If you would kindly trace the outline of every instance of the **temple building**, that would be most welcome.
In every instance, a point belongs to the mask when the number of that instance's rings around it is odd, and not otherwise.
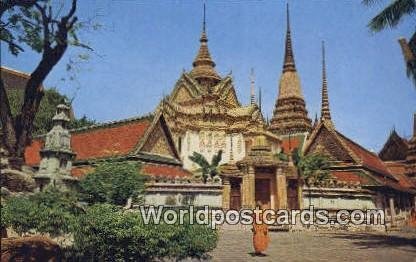
[[[233,81],[230,75],[221,77],[215,69],[215,63],[211,57],[208,47],[208,39],[206,30],[205,15],[205,10],[199,50],[192,64],[193,68],[188,72],[183,72],[169,96],[165,97],[158,106],[157,111],[162,111],[172,132],[185,169],[194,170],[198,167],[188,158],[195,152],[202,154],[205,158],[210,160],[219,150],[223,151],[222,163],[230,162],[230,155],[232,151],[234,159],[238,161],[244,158],[249,150],[254,138],[258,134],[263,134],[270,143],[274,152],[279,150],[280,139],[275,135],[267,130],[265,121],[259,107],[254,101],[252,89],[252,103],[245,106],[239,102],[233,85]]]
[[[79,178],[92,171],[96,165],[101,162],[110,160],[115,161],[133,161],[141,164],[141,171],[146,175],[152,176],[175,177],[183,177],[190,176],[190,172],[182,168],[182,165],[171,135],[163,115],[160,113],[154,116],[138,117],[91,126],[78,129],[70,130],[67,135],[69,138],[67,145],[72,150],[67,153],[75,156],[71,161],[71,168],[66,171],[73,176]],[[39,170],[40,175],[50,169],[54,161],[47,160],[47,153],[49,150],[48,135],[34,138],[31,145],[25,149],[25,160],[26,164]]]
[[[329,104],[328,87],[326,72],[325,53],[324,45],[322,45],[322,88],[321,117],[308,138],[304,151],[304,155],[315,154],[321,154],[327,156],[331,163],[330,170],[331,179],[322,183],[314,184],[304,188],[304,198],[308,199],[308,203],[317,207],[335,211],[341,209],[384,209],[387,216],[387,221],[393,222],[404,221],[408,218],[410,209],[416,205],[416,186],[405,173],[404,169],[398,172],[390,168],[389,164],[383,161],[391,154],[391,159],[403,158],[406,154],[406,143],[393,132],[388,143],[391,147],[385,146],[380,154],[382,158],[353,141],[341,133],[337,131],[331,117]],[[399,157],[395,153],[404,154]]]
[[[151,178],[152,184],[148,187],[151,203],[171,205],[202,203],[226,209],[252,208],[259,204],[262,208],[289,209],[306,208],[310,205],[335,211],[342,209],[384,209],[391,222],[404,221],[408,217],[410,208],[416,206],[416,129],[411,140],[402,139],[396,132],[392,132],[388,141],[378,155],[366,149],[337,130],[331,115],[324,43],[322,47],[322,85],[319,89],[322,97],[320,117],[312,124],[307,108],[295,62],[288,8],[282,73],[278,85],[278,95],[270,124],[265,120],[259,105],[255,102],[253,77],[250,84],[251,102],[244,106],[238,100],[231,75],[221,76],[215,69],[216,65],[209,50],[205,18],[205,9],[199,49],[189,71],[184,71],[176,82],[170,94],[161,100],[151,117],[138,117],[69,131],[72,162],[71,175],[81,177],[92,170],[97,163],[110,159],[120,161],[136,161],[142,163],[142,172]],[[299,150],[303,155],[324,154],[330,161],[329,180],[309,183],[300,178],[291,157],[293,150]],[[205,184],[193,181],[199,167],[188,158],[195,152],[199,153],[209,161],[221,150],[223,153],[219,168],[220,176]],[[25,160],[28,165],[37,168],[48,151],[44,135],[36,138],[26,150]],[[281,159],[280,155],[286,155],[288,159]]]

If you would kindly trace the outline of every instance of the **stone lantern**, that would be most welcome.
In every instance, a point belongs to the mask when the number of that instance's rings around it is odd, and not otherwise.
[[[44,148],[40,151],[41,159],[38,173],[34,177],[41,191],[46,185],[51,185],[59,187],[63,189],[68,189],[76,185],[77,179],[71,176],[72,161],[74,160],[75,154],[71,148],[71,135],[67,128],[67,126],[70,120],[68,116],[70,108],[66,105],[61,104],[57,106],[56,115],[52,118],[53,124],[53,128],[47,133],[45,141]]]

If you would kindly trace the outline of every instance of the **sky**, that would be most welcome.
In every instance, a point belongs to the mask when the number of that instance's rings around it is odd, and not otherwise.
[[[325,41],[328,86],[331,112],[336,129],[372,151],[379,151],[393,128],[402,136],[409,137],[412,133],[413,114],[416,110],[416,89],[406,76],[404,61],[397,41],[398,37],[410,37],[415,29],[416,17],[407,17],[396,29],[390,29],[374,34],[367,27],[369,20],[381,10],[383,4],[368,8],[358,0],[327,1],[291,0],[290,5],[292,37],[296,64],[310,118],[314,119],[316,113],[320,113],[321,63],[321,41]],[[173,0],[81,0],[77,11],[80,21],[91,20],[103,26],[98,30],[87,30],[79,33],[81,40],[93,47],[94,51],[87,62],[77,65],[76,79],[70,82],[66,68],[67,61],[86,51],[71,47],[44,82],[45,87],[55,87],[61,92],[72,98],[75,114],[79,117],[84,115],[101,122],[121,119],[145,114],[153,111],[163,96],[170,93],[183,70],[190,70],[198,49],[202,25],[203,1]],[[262,108],[264,116],[271,118],[277,95],[283,60],[286,23],[285,12],[286,1],[206,0],[207,31],[210,52],[217,65],[216,69],[223,77],[231,72],[239,99],[242,104],[248,104],[250,93],[250,69],[254,68],[256,88],[262,88]],[[17,57],[11,56],[2,44],[1,49],[1,65],[30,73],[36,66],[41,56],[28,50]]]

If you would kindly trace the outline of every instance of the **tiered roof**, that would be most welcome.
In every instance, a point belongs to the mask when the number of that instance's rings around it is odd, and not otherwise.
[[[374,153],[369,151],[344,135],[337,131],[331,123],[324,119],[320,121],[317,127],[313,130],[305,148],[305,154],[316,153],[326,154],[333,163],[331,167],[331,173],[334,177],[343,181],[359,181],[362,186],[371,186],[386,187],[405,192],[416,192],[416,185],[412,183],[404,176],[398,172],[393,173],[385,163]]]
[[[379,157],[384,161],[403,161],[406,159],[408,148],[408,141],[397,134],[396,130],[392,130],[390,134],[388,139],[379,153]]]
[[[208,40],[206,31],[205,10],[205,4],[204,6],[204,11],[203,28],[200,39],[200,47],[196,57],[193,63],[193,68],[190,73],[195,80],[202,85],[209,89],[213,86],[217,84],[221,79],[221,78],[215,69],[215,63],[212,59],[208,47]]]
[[[273,117],[270,123],[270,129],[273,133],[284,135],[284,134],[309,132],[311,129],[311,121],[308,117],[305,103],[298,74],[297,74],[293,52],[289,16],[289,9],[287,6],[287,26],[283,69],[279,84],[279,93],[273,114]]]

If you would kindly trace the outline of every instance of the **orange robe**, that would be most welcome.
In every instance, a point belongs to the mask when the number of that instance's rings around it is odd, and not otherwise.
[[[412,211],[411,214],[409,221],[409,226],[411,227],[415,227],[416,229],[416,212],[414,211]]]
[[[253,245],[256,253],[258,254],[266,250],[270,241],[268,233],[268,226],[265,224],[256,224],[254,221],[253,226]]]

